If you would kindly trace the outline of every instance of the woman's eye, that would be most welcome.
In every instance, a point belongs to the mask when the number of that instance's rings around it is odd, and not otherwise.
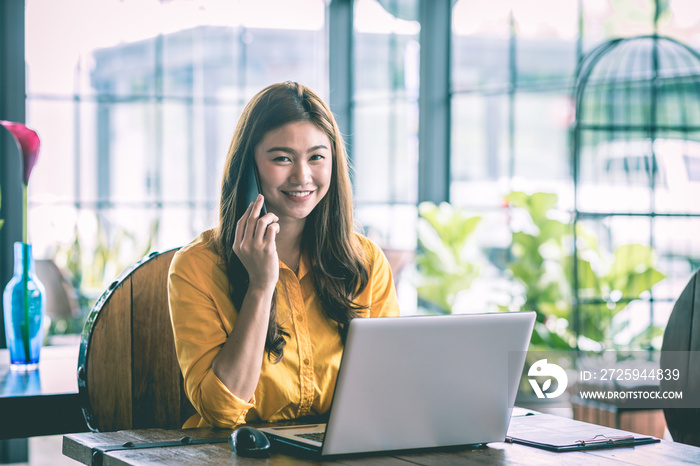
[[[321,160],[325,158],[325,156],[318,154],[317,154],[310,157],[310,160]]]
[[[273,159],[273,161],[278,162],[286,162],[290,161],[290,158],[286,156],[278,156]]]

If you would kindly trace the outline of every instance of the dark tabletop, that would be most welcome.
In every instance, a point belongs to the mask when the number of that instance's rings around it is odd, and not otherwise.
[[[77,371],[79,346],[75,345],[69,346],[48,346],[42,348],[38,370],[26,373],[11,371],[10,366],[9,350],[4,349],[0,350],[0,439],[29,437],[41,435],[51,435],[86,431],[87,427],[83,418],[78,397]]]

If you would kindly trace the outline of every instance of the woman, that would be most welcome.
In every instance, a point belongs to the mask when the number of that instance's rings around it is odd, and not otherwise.
[[[287,82],[267,87],[246,105],[233,136],[224,170],[218,228],[203,233],[175,255],[169,273],[169,298],[176,348],[188,397],[199,413],[187,421],[184,427],[211,426],[231,428],[241,423],[262,420],[271,422],[325,413],[329,409],[348,324],[352,318],[398,315],[398,306],[390,267],[379,247],[354,231],[352,195],[347,158],[340,132],[329,108],[315,93],[300,84]],[[246,169],[253,162],[259,173],[261,195],[249,205],[245,205]]]

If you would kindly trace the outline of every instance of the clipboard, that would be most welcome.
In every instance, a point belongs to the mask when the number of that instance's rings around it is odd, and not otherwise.
[[[547,414],[537,413],[538,414],[529,413],[525,415],[512,417],[506,438],[506,442],[526,445],[551,451],[560,452],[607,448],[628,447],[645,444],[660,442],[660,439],[654,437],[569,419]]]

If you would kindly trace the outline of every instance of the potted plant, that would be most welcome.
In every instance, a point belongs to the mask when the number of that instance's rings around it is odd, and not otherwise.
[[[28,185],[31,173],[38,159],[40,140],[36,132],[20,123],[0,120],[0,124],[12,135],[16,143],[21,160],[21,175],[23,199],[23,218],[22,241],[14,243],[14,275],[6,285],[3,294],[3,313],[6,341],[9,349],[11,368],[17,371],[31,371],[37,369],[43,340],[43,319],[46,304],[44,287],[36,275],[32,247],[28,240],[27,216],[28,212]]]

